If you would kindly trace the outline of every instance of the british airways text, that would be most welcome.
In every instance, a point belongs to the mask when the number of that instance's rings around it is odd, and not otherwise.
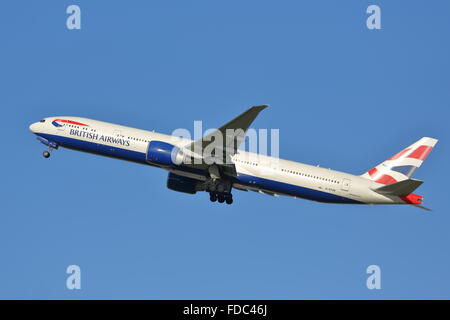
[[[130,146],[130,144],[129,140],[122,139],[104,135],[100,135],[96,133],[85,131],[73,129],[70,129],[70,130],[69,134],[72,135],[89,139],[106,142],[109,143],[113,143],[124,146]]]

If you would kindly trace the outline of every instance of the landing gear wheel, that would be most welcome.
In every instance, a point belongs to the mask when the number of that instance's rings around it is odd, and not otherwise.
[[[228,205],[231,205],[233,203],[233,199],[231,195],[229,196],[225,199],[225,200]]]
[[[217,195],[216,194],[211,192],[210,195],[210,201],[213,202],[217,201]]]
[[[44,159],[45,158],[49,158],[50,156],[50,152],[48,151],[44,151],[43,154]]]
[[[224,195],[223,194],[219,194],[218,197],[218,201],[219,203],[223,203],[225,200]]]

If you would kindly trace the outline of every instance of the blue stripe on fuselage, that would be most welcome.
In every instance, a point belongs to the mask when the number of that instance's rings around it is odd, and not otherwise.
[[[130,150],[87,141],[56,135],[45,134],[39,133],[37,135],[54,142],[63,147],[74,149],[91,153],[105,156],[112,157],[135,162],[142,163],[146,163],[146,157],[145,153]]]
[[[315,201],[331,203],[349,203],[358,204],[362,202],[325,192],[285,183],[273,180],[258,177],[244,174],[240,174],[234,179],[237,183],[277,193],[289,195]],[[37,135],[54,142],[63,147],[115,158],[150,165],[146,160],[146,154],[144,153],[87,141],[56,135],[38,133]],[[206,172],[198,169],[183,167],[177,169],[193,173],[201,174]]]
[[[159,167],[148,162],[147,163],[146,153],[139,152],[126,149],[83,140],[56,135],[37,133],[35,134],[53,142],[62,147],[91,153],[104,156],[111,157],[156,167]],[[186,167],[179,167],[176,169],[196,174],[207,174],[207,171],[198,169]]]
[[[306,199],[311,200],[322,202],[333,203],[342,203],[361,204],[361,202],[333,194],[308,188],[290,184],[268,179],[261,178],[249,175],[243,174],[238,174],[237,180],[241,184],[248,185],[246,186],[256,187],[264,190],[271,191],[276,193],[285,194]]]

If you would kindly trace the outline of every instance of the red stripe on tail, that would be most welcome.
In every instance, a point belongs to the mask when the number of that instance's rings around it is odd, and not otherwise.
[[[394,178],[389,175],[385,174],[381,174],[376,168],[372,168],[372,169],[368,171],[369,174],[374,180],[376,182],[387,185],[387,184],[391,184],[397,182]]]
[[[388,159],[389,160],[394,160],[399,158],[409,151],[410,149],[411,148],[407,148]]]
[[[422,145],[413,151],[408,157],[408,158],[412,158],[416,159],[421,160],[423,161],[429,154],[432,151],[433,147],[429,146]]]
[[[388,175],[383,174],[376,180],[375,181],[382,184],[392,184],[398,182],[394,178]]]

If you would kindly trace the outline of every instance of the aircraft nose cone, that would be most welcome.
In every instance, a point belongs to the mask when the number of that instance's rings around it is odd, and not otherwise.
[[[37,131],[37,123],[33,123],[29,126],[29,130],[34,133]]]

